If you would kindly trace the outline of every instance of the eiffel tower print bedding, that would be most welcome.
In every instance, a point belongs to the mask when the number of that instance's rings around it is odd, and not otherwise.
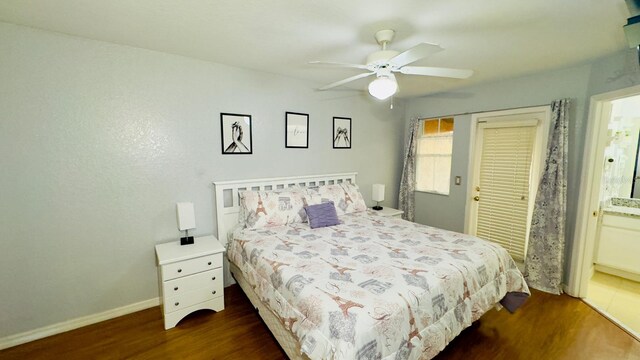
[[[373,210],[341,214],[341,225],[311,229],[307,223],[291,223],[277,226],[237,229],[229,245],[228,258],[239,268],[262,302],[269,307],[284,327],[298,340],[302,352],[312,359],[431,359],[458,334],[508,295],[518,295],[521,299],[530,293],[524,278],[507,252],[499,246],[471,236],[377,215]]]

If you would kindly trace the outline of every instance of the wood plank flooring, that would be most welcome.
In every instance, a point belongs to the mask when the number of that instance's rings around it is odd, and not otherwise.
[[[226,308],[223,312],[199,311],[180,322],[177,327],[168,331],[164,331],[161,310],[157,307],[0,351],[0,359],[260,359],[286,359],[285,355],[240,288],[236,285],[226,289],[225,298]],[[463,332],[437,356],[437,360],[463,359],[640,359],[640,343],[580,300],[565,295],[556,296],[534,291],[533,295],[517,313],[511,314],[505,311],[492,310]]]

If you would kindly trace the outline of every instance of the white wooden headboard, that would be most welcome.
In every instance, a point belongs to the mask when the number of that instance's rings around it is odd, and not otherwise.
[[[317,175],[313,175],[289,177],[273,178],[252,179],[229,181],[214,181],[216,208],[217,236],[218,240],[226,247],[228,239],[228,234],[238,222],[239,204],[239,191],[250,190],[258,190],[267,191],[287,188],[295,185],[304,186],[315,186],[328,185],[345,182],[356,184],[356,172],[348,173]]]

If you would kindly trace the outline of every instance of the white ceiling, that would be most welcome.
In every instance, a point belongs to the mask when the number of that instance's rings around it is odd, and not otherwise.
[[[379,49],[373,36],[377,30],[388,28],[396,30],[396,38],[389,48],[402,51],[422,42],[439,43],[445,50],[413,65],[465,68],[476,70],[472,78],[465,80],[399,75],[400,97],[407,97],[439,92],[483,82],[577,64],[627,48],[622,28],[629,16],[624,0],[483,0],[405,0],[383,1],[349,0],[308,1],[294,0],[54,0],[2,0],[0,4],[0,20],[73,35],[181,55],[199,59],[314,81],[319,86],[357,74],[361,70],[312,67],[306,63],[312,60],[324,60],[363,64],[368,54]],[[349,84],[352,89],[365,89],[370,78]]]

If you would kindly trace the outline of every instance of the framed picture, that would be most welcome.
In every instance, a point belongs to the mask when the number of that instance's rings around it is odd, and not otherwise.
[[[333,149],[350,149],[351,147],[352,136],[351,129],[351,118],[337,117],[333,117]]]
[[[220,113],[221,127],[222,154],[252,154],[252,124],[251,115],[224,113]]]
[[[308,142],[309,136],[308,132],[309,116],[308,114],[290,112],[286,112],[285,117],[285,148],[308,148]]]

